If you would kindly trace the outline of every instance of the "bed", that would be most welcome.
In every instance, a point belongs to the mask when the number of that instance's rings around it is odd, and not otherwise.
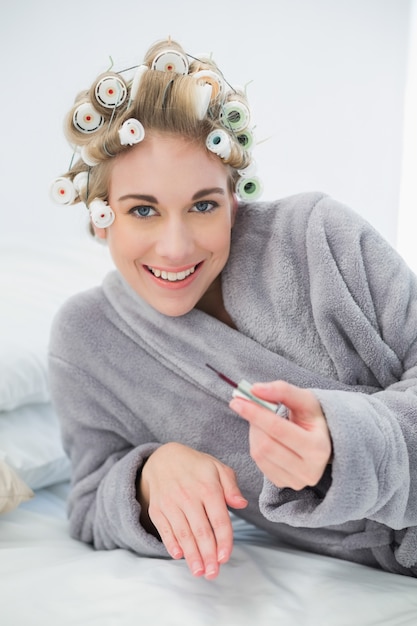
[[[235,626],[278,624],[284,626],[417,626],[417,579],[386,573],[351,563],[300,551],[272,540],[264,533],[233,516],[235,543],[232,558],[214,582],[192,578],[183,561],[143,558],[124,550],[99,552],[69,537],[65,501],[69,490],[70,465],[61,445],[58,422],[49,398],[46,356],[50,323],[57,308],[72,293],[98,283],[111,266],[106,248],[85,238],[74,244],[25,241],[0,241],[1,338],[0,346],[0,564],[1,624],[5,626],[74,625],[126,626],[152,623],[187,626],[220,625]]]

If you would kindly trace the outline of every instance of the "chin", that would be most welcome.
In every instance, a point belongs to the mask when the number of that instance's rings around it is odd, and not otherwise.
[[[179,317],[183,316],[187,314],[195,308],[195,303],[189,306],[185,305],[182,303],[176,303],[178,304],[173,303],[169,305],[157,305],[150,302],[149,304],[158,312],[169,317]]]

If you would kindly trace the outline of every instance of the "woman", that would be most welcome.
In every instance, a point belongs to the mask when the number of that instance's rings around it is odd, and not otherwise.
[[[405,264],[367,222],[323,194],[302,194],[273,203],[254,202],[262,185],[253,172],[250,113],[245,94],[228,86],[212,59],[193,59],[170,39],[152,47],[130,81],[110,72],[99,77],[88,92],[81,93],[68,117],[68,139],[80,149],[81,159],[51,187],[55,198],[67,204],[82,200],[88,207],[95,236],[106,241],[117,269],[99,287],[71,298],[55,319],[50,348],[50,381],[54,402],[62,424],[63,442],[74,466],[69,509],[71,535],[100,549],[128,548],[142,555],[184,558],[193,575],[214,579],[232,552],[233,536],[228,509],[274,535],[303,548],[408,575],[417,575],[417,281]],[[242,380],[265,380],[251,387],[252,396],[286,407],[285,418],[239,394],[232,398],[226,380]]]

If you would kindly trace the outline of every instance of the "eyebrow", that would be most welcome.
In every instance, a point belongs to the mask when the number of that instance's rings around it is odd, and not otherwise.
[[[157,204],[157,198],[151,195],[141,194],[127,194],[122,196],[117,200],[121,201],[129,199],[141,200],[152,203]]]
[[[127,194],[122,196],[117,200],[122,201],[129,199],[139,200],[155,204],[159,202],[155,196],[146,194]],[[192,201],[197,200],[212,194],[218,194],[225,195],[225,190],[220,187],[213,187],[211,188],[202,189],[196,192],[192,197]]]
[[[192,200],[194,201],[206,196],[213,194],[218,194],[225,195],[225,191],[223,188],[219,187],[211,187],[213,188],[208,188],[200,190],[197,192],[192,196]]]

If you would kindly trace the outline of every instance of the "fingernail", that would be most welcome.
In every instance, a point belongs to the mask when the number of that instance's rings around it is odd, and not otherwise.
[[[204,570],[204,569],[201,563],[200,562],[196,562],[192,564],[191,570],[193,575],[196,576],[200,576],[203,574]]]
[[[228,555],[227,551],[225,550],[220,550],[218,554],[218,562],[220,563],[226,560]]]
[[[212,577],[216,575],[218,570],[217,565],[211,564],[209,564],[206,569],[205,573],[205,577],[208,578]]]
[[[171,551],[171,555],[173,559],[178,559],[182,558],[183,554],[181,550],[179,549],[175,549]]]
[[[253,388],[256,388],[256,390],[268,390],[271,388],[271,384],[269,383],[258,382],[253,384]]]
[[[237,412],[239,412],[244,405],[244,401],[241,400],[236,398],[233,398],[229,403],[229,407]]]

